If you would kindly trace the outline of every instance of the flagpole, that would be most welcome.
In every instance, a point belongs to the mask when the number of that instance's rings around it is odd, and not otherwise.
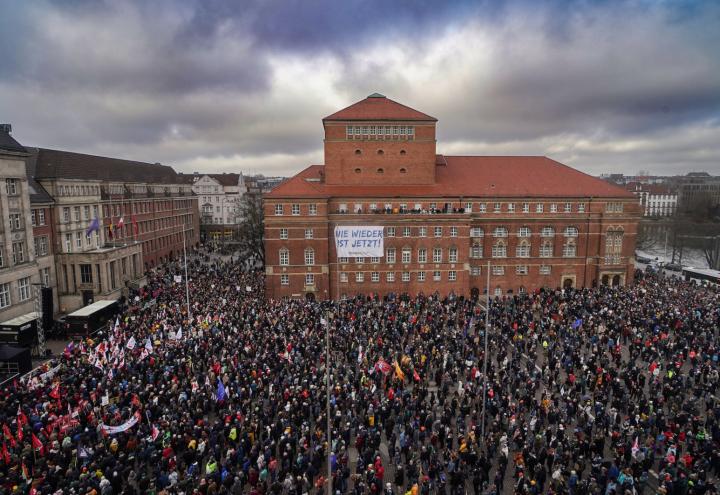
[[[332,452],[331,433],[330,406],[330,369],[329,334],[330,314],[329,310],[326,314],[326,323],[325,327],[326,333],[326,395],[326,405],[327,423],[326,421],[328,443],[327,460],[327,495],[331,495],[332,491],[332,473],[331,456]]]

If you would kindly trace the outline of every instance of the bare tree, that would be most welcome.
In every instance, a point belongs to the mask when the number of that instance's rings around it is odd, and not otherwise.
[[[239,205],[241,220],[239,227],[239,246],[242,252],[255,259],[260,261],[264,265],[265,261],[264,248],[264,234],[263,203],[262,196],[258,194],[245,194]]]

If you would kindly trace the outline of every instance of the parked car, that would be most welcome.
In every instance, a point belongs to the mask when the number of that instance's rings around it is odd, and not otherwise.
[[[664,265],[664,269],[675,272],[680,272],[682,271],[682,267],[680,264],[674,263],[668,263]]]

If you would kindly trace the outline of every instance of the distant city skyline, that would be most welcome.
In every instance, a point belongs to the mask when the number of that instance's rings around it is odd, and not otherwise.
[[[545,155],[592,175],[646,171],[653,175],[672,175],[703,171],[720,176],[720,32],[720,5],[716,2],[539,2],[523,1],[500,2],[354,1],[341,4],[329,2],[226,2],[210,0],[97,2],[75,1],[4,2],[0,10],[0,121],[13,124],[13,135],[21,144],[166,164],[183,173],[239,173],[291,176],[311,164],[322,164],[322,118],[376,91],[438,118],[438,152],[450,155]]]

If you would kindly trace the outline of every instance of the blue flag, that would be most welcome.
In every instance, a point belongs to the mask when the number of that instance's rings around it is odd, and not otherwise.
[[[582,324],[583,320],[579,318],[577,319],[576,319],[572,325],[572,328],[575,329],[579,328]]]
[[[90,237],[93,232],[95,231],[95,232],[99,231],[99,221],[97,217],[92,220],[86,231],[86,237]]]
[[[218,384],[217,391],[216,396],[217,394],[217,401],[223,401],[226,397],[226,391],[221,379],[218,379]]]

